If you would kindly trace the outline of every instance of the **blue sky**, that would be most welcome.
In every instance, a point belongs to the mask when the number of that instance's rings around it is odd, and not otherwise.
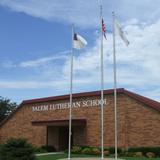
[[[74,23],[76,31],[84,37],[88,42],[87,46],[84,50],[74,52],[74,92],[80,92],[91,91],[100,89],[100,50],[99,27],[99,13],[98,0],[67,0],[36,0],[0,0],[0,18],[1,22],[0,29],[0,95],[9,98],[18,103],[25,99],[67,94],[69,93],[69,76],[71,41],[71,24]],[[107,26],[107,41],[104,42],[105,89],[113,88],[112,33],[112,11],[115,11],[118,19],[130,43],[129,47],[125,46],[120,37],[116,36],[117,65],[118,87],[122,87],[137,93],[151,98],[160,101],[160,65],[159,61],[160,57],[160,18],[159,0],[155,0],[154,3],[150,0],[135,1],[123,0],[113,0],[107,1],[103,0],[103,14],[104,20]]]

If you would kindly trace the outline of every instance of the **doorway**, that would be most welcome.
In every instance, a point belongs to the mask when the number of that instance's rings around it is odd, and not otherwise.
[[[59,151],[63,151],[67,149],[68,149],[68,145],[69,141],[68,142],[69,132],[69,128],[67,127],[59,127]],[[71,148],[73,145],[73,128],[72,130],[71,143]]]

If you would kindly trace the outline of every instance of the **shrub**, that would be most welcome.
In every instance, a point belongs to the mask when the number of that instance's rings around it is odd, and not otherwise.
[[[91,154],[96,155],[100,155],[101,153],[100,149],[99,149],[95,147],[91,149]]]
[[[42,149],[48,152],[55,152],[56,150],[54,146],[46,145],[42,146],[41,145],[41,149]]]
[[[46,153],[47,151],[46,150],[41,148],[42,147],[34,147],[34,152],[37,153]]]
[[[108,151],[109,149],[109,147],[104,147],[104,151]]]
[[[125,156],[129,157],[133,157],[134,156],[134,152],[125,152]]]
[[[143,157],[143,153],[141,152],[135,152],[133,156],[136,157]]]
[[[91,154],[92,153],[92,149],[90,148],[85,148],[80,152],[83,154]]]
[[[77,154],[81,153],[81,149],[82,150],[80,146],[73,146],[73,149],[72,147],[71,152]]]
[[[36,158],[34,154],[34,149],[32,145],[28,143],[27,142],[25,139],[12,139],[8,140],[4,145],[3,144],[0,150],[0,160],[36,160]]]
[[[129,147],[128,152],[136,153],[134,152],[141,152],[145,155],[147,154],[145,153],[151,152],[155,154],[156,156],[160,156],[160,147],[138,147],[136,148],[130,148]]]
[[[110,154],[111,153],[107,150],[104,150],[104,154],[105,156],[109,156]]]
[[[115,154],[115,148],[113,147],[109,147],[108,150],[110,153],[111,154]],[[122,149],[121,148],[117,148],[117,150],[118,154],[122,153]]]
[[[148,158],[154,158],[155,156],[156,155],[152,152],[147,152],[146,155]]]
[[[82,151],[81,152],[81,153],[86,154],[92,154],[97,155],[101,154],[101,147],[93,147],[85,146],[81,146]],[[109,156],[107,155],[114,154],[115,154],[115,148],[113,147],[104,147],[104,155]],[[123,152],[121,148],[118,148],[118,154],[122,154]]]
[[[86,148],[93,148],[90,146],[81,146],[81,148],[82,150]]]
[[[68,149],[66,149],[65,148],[64,153],[68,153]]]

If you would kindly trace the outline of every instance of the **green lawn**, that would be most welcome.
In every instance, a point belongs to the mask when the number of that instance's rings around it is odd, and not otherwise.
[[[66,158],[69,156],[66,154],[56,154],[58,155],[54,155],[40,156],[39,155],[38,160],[57,160],[61,158]],[[74,155],[71,156],[74,157],[93,157],[95,156],[87,155],[78,155],[74,154]]]
[[[59,155],[54,155],[40,156],[36,159],[40,160],[57,160],[61,158],[67,158],[67,154],[57,154]],[[151,159],[145,158],[124,158],[122,159],[129,160],[160,160],[160,158],[149,158]],[[74,157],[92,157],[94,156],[86,155],[78,155],[74,154],[74,155],[71,156]]]

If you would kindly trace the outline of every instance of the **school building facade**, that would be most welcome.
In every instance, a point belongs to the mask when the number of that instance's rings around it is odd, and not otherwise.
[[[69,95],[58,96],[23,101],[19,107],[0,124],[0,143],[4,143],[11,138],[24,138],[34,145],[38,146],[47,145],[53,146],[58,152],[67,149],[68,145],[68,135],[69,113]],[[118,124],[118,147],[124,148],[126,149],[130,147],[155,147],[160,146],[160,103],[122,88],[118,88],[117,91]],[[100,91],[90,92],[73,94],[72,119],[72,145],[85,146],[101,146],[101,124]],[[109,147],[114,147],[114,90],[104,90],[104,146]]]

